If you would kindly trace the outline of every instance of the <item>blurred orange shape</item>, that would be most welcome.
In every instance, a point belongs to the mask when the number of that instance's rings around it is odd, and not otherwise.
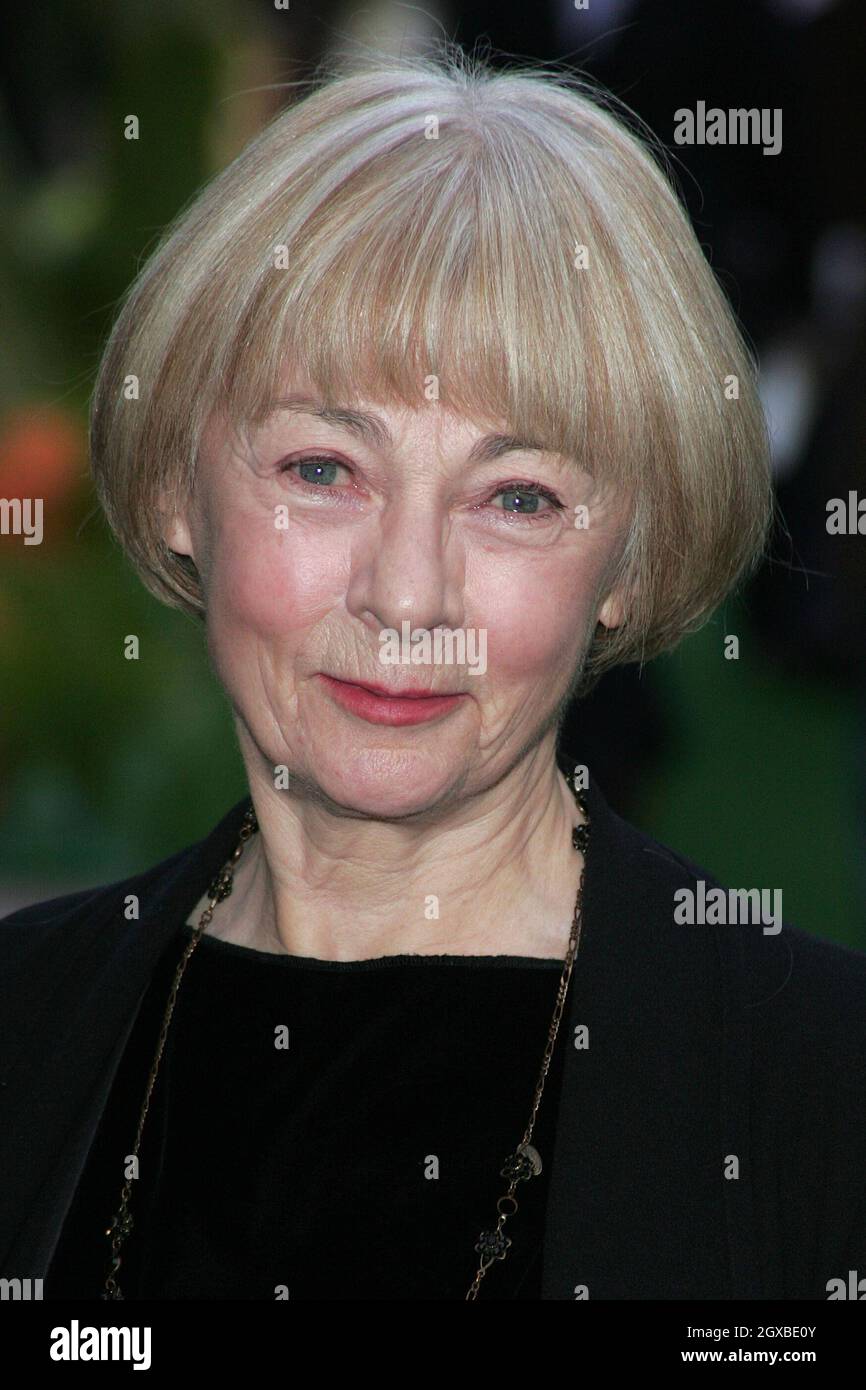
[[[0,498],[42,498],[46,502],[57,502],[73,491],[81,479],[87,447],[86,428],[75,413],[60,406],[39,404],[18,407],[7,413],[0,425]]]

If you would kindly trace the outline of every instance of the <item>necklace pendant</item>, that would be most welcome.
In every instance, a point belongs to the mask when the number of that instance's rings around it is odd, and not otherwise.
[[[223,868],[215,877],[211,883],[208,891],[211,898],[216,898],[219,903],[231,894],[233,885],[233,871],[229,868]]]
[[[531,1144],[521,1144],[515,1152],[507,1158],[501,1171],[501,1176],[518,1181],[528,1180],[530,1177],[539,1175],[542,1170],[542,1162],[541,1157],[537,1150]]]
[[[496,1259],[504,1259],[511,1244],[510,1238],[506,1237],[501,1229],[496,1229],[482,1232],[475,1247],[476,1252],[489,1261]]]
[[[121,1240],[125,1240],[131,1232],[133,1227],[133,1218],[131,1213],[128,1209],[114,1215],[110,1228],[106,1231],[106,1235],[110,1237],[119,1236]]]

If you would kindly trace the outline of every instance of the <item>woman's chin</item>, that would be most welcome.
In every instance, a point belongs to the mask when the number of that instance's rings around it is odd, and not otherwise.
[[[345,748],[342,758],[338,748],[332,747],[321,752],[311,771],[313,780],[323,793],[339,806],[376,818],[404,817],[422,812],[438,804],[465,772],[454,750],[444,759],[424,750],[375,748]]]

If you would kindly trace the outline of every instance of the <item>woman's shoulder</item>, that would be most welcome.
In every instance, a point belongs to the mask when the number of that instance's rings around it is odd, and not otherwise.
[[[179,932],[187,912],[231,853],[237,830],[249,800],[234,805],[209,834],[138,873],[119,880],[31,904],[0,919],[0,1097],[6,1105],[16,1102],[15,1076],[24,1090],[36,1084],[33,1072],[58,1065],[57,1032],[85,1068],[85,1056],[95,1057],[102,1066],[133,1016],[164,951]]]
[[[120,879],[99,883],[64,894],[43,899],[19,908],[0,918],[0,928],[4,934],[13,932],[17,929],[31,929],[72,923],[77,919],[94,913],[111,912],[118,902],[122,902],[131,890],[143,887],[150,881],[158,881],[187,859],[194,847],[190,845],[145,870]]]
[[[812,1021],[828,1035],[839,1029],[866,1042],[866,951],[821,937],[819,924],[808,930],[791,919],[781,886],[755,880],[745,884],[728,884],[710,868],[656,838],[615,812],[597,787],[590,797],[593,824],[587,861],[585,902],[588,914],[594,912],[615,933],[617,919],[627,924],[621,930],[649,937],[669,963],[702,953],[718,964],[718,979],[728,1007],[747,1012],[752,1019],[771,1019],[774,1027],[796,1029]]]
[[[54,946],[67,942],[74,950],[74,938],[82,931],[89,933],[109,925],[136,924],[170,915],[200,883],[204,887],[230,853],[240,821],[249,802],[245,799],[233,806],[210,832],[145,869],[122,878],[41,900],[18,909],[0,919],[0,958],[10,962],[14,957],[50,941]]]

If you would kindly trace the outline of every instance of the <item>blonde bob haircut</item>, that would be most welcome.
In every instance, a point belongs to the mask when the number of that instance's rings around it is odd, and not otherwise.
[[[92,404],[91,453],[96,489],[110,525],[148,589],[166,603],[203,618],[205,599],[195,565],[166,546],[163,509],[191,496],[202,429],[217,407],[238,429],[257,424],[275,407],[286,373],[300,366],[328,406],[368,400],[426,406],[428,382],[437,378],[440,403],[476,421],[498,418],[628,497],[625,538],[608,581],[628,597],[621,626],[596,629],[582,677],[587,690],[608,667],[661,654],[703,623],[763,555],[774,510],[767,432],[756,386],[755,363],[674,190],[665,155],[629,111],[581,75],[525,64],[497,69],[441,39],[436,51],[400,58],[380,55],[319,70],[305,96],[280,113],[187,207],[162,238],[126,296],[101,361]]]

